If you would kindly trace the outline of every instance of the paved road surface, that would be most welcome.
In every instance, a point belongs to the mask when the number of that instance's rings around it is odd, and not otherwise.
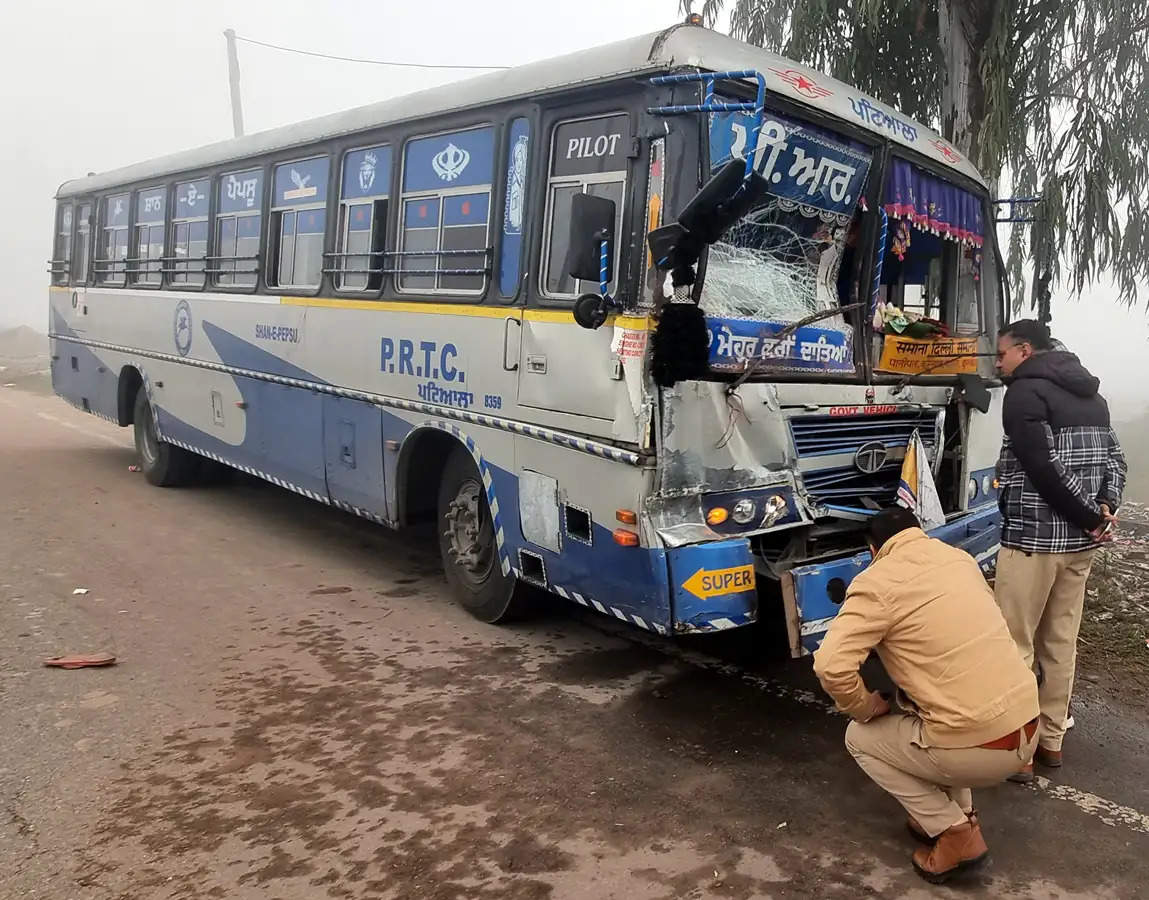
[[[730,663],[737,645],[660,643],[555,601],[545,601],[533,621],[507,630],[480,625],[450,603],[426,537],[396,535],[252,480],[189,490],[158,490],[131,472],[130,435],[48,398],[0,389],[0,897],[7,898],[567,898],[1145,897],[1149,889],[1149,788],[1145,774],[1147,713],[1126,713],[1084,696],[1062,774],[1031,789],[1008,785],[976,795],[995,862],[982,878],[957,890],[928,888],[908,868],[909,843],[897,807],[866,782],[842,747],[843,720],[829,711],[807,668],[798,663]],[[107,670],[56,671],[39,667],[38,659],[61,651],[115,651],[122,664]]]

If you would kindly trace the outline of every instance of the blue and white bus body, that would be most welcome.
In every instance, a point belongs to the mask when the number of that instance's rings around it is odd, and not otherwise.
[[[503,573],[635,626],[666,635],[717,632],[768,619],[786,623],[795,655],[816,647],[851,577],[864,565],[856,523],[834,519],[823,491],[865,443],[883,442],[895,464],[913,427],[955,444],[946,524],[935,533],[993,566],[998,530],[992,470],[1000,447],[1000,386],[987,414],[963,404],[953,377],[925,377],[912,384],[874,372],[871,336],[859,325],[852,371],[766,371],[737,388],[744,415],[732,415],[724,380],[688,381],[658,389],[647,369],[655,312],[644,242],[647,228],[690,200],[705,164],[705,130],[696,117],[665,118],[645,112],[671,95],[652,90],[649,77],[676,71],[753,69],[767,74],[771,95],[789,115],[814,114],[872,142],[875,152],[904,154],[985,195],[978,173],[925,127],[869,112],[886,108],[833,79],[700,28],[680,28],[70,182],[57,194],[63,209],[93,213],[81,239],[79,222],[54,255],[50,308],[53,384],[58,395],[89,412],[128,426],[137,392],[145,392],[159,440],[379,523],[398,528],[433,513],[440,470],[452,448],[465,448],[482,480]],[[458,221],[486,209],[486,273],[480,291],[398,290],[394,271],[378,291],[339,291],[331,261],[347,257],[335,226],[356,172],[344,169],[364,147],[389,147],[385,250],[427,204],[436,215],[474,188],[429,189],[415,168],[430,161],[440,180],[459,169],[463,152],[487,165],[486,193]],[[171,211],[186,203],[179,186],[210,183],[208,270],[241,262],[218,249],[226,174],[245,168],[262,171],[257,284],[246,290],[212,283],[187,287],[172,276],[175,217],[167,215],[157,284],[140,283],[149,263],[126,262],[124,284],[98,283],[100,244],[86,246],[84,271],[73,271],[78,246],[107,227],[99,209],[109,195],[129,197],[125,236],[149,225],[142,205],[161,184]],[[558,192],[576,181],[582,191],[619,191],[620,226],[614,289],[625,307],[592,332],[574,324],[570,300],[545,289]],[[268,220],[281,224],[310,186],[306,170],[280,188],[278,167],[327,155],[324,276],[313,289],[276,289]],[[767,527],[714,526],[705,519],[707,507],[745,497],[784,504]],[[1000,310],[995,260],[986,254],[978,350],[988,355]],[[621,175],[558,166],[559,154],[592,156],[599,147],[619,161]],[[489,146],[465,143],[485,127],[493,130]],[[627,132],[619,141],[605,131],[624,118]],[[786,536],[821,534],[804,548]],[[452,277],[444,266],[433,277],[437,286]]]

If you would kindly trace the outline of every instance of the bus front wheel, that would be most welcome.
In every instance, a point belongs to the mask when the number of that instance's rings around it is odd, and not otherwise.
[[[463,607],[481,621],[496,624],[512,620],[522,613],[521,591],[513,575],[503,573],[490,509],[479,472],[471,456],[458,446],[449,456],[439,488],[437,522],[438,540],[447,581]]]
[[[160,440],[156,429],[153,411],[145,391],[141,388],[136,395],[133,418],[135,445],[140,466],[149,483],[163,487],[183,485],[194,480],[199,470],[199,456]]]

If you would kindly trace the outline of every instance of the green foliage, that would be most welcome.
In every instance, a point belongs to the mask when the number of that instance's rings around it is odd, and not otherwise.
[[[832,74],[939,130],[946,67],[939,32],[939,2],[961,15],[973,62],[972,77],[959,99],[971,113],[970,134],[958,143],[993,184],[1006,173],[1014,196],[1044,196],[1037,226],[1014,226],[1008,244],[1009,273],[1016,301],[1026,296],[1022,273],[1026,261],[1078,294],[1104,274],[1114,278],[1121,302],[1132,304],[1149,279],[1149,42],[1149,9],[1142,0],[1015,0],[1014,4],[984,0],[733,0],[704,0],[701,10],[707,25],[714,26],[728,7],[730,34]]]

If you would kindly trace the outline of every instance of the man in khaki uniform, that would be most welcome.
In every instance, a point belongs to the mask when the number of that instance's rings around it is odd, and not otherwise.
[[[1021,320],[1004,327],[998,337],[997,366],[1009,385],[1003,407],[1004,440],[997,470],[1002,526],[1002,548],[997,561],[996,597],[1027,664],[1037,664],[1040,675],[1041,734],[1034,761],[1046,767],[1060,767],[1075,670],[1077,639],[1083,611],[1086,584],[1097,547],[1110,537],[1109,530],[1121,501],[1128,466],[1111,425],[1108,406],[1099,393],[1099,383],[1070,352],[1056,349],[1047,327],[1035,320]],[[1012,779],[1032,781],[1032,764]]]
[[[895,508],[873,517],[868,535],[874,562],[852,582],[842,605],[814,659],[814,671],[839,708],[854,719],[846,729],[846,746],[864,771],[907,809],[911,833],[928,845],[913,853],[916,872],[935,884],[984,861],[988,854],[969,789],[999,783],[1031,761],[1036,743],[1038,696],[1035,676],[1023,660],[976,562],[969,554],[925,535],[911,511]],[[899,689],[899,703],[908,711],[893,713],[886,699],[867,688],[858,670],[874,650]]]

